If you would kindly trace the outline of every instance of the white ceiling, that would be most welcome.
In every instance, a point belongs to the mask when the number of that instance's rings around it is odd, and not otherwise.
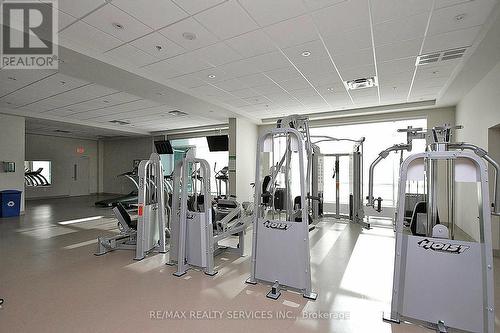
[[[312,113],[437,99],[464,59],[444,61],[438,64],[415,67],[416,57],[420,54],[473,45],[479,37],[481,31],[497,0],[209,0],[84,0],[59,0],[60,44],[130,71],[220,106],[252,119],[260,119],[295,113]],[[0,72],[0,106],[19,108],[38,116],[45,114],[77,121],[108,122],[115,119],[127,120],[134,126],[149,131],[206,125],[220,122],[214,114],[190,115],[188,119],[164,118],[170,106],[137,96],[132,92],[106,88],[88,80],[82,81],[64,75],[40,71],[17,71],[15,81],[7,79],[13,74]],[[347,92],[342,81],[378,75],[379,87]],[[197,39],[189,40],[182,37],[185,32],[196,34]],[[123,29],[114,28],[113,23],[123,24]],[[301,56],[304,50],[312,54],[308,57]],[[464,14],[461,20],[455,19]]]

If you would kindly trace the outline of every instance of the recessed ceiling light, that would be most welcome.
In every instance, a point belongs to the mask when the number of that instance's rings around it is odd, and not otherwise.
[[[333,87],[329,87],[328,89],[327,87],[327,91],[332,92],[334,92],[334,88]]]
[[[18,79],[15,77],[11,76],[7,78],[10,80],[15,81]]]
[[[215,76],[217,75],[211,74],[207,76],[209,77],[207,78],[213,79],[217,77]]]
[[[195,40],[197,38],[196,34],[189,32],[184,32],[182,35],[184,39],[189,40]]]
[[[311,54],[311,52],[309,51],[304,51],[300,54],[304,57],[309,57]]]
[[[115,22],[111,24],[113,25],[112,26],[117,29],[120,30],[124,29],[124,26],[122,24]]]
[[[464,13],[462,14],[458,14],[460,15],[455,16],[455,20],[457,21],[461,21],[465,18],[466,14]]]
[[[437,74],[440,72],[436,70],[437,71],[432,71],[432,74],[436,75]]]
[[[155,47],[157,51],[160,51],[164,48],[160,45],[156,45]]]
[[[59,81],[61,85],[65,85],[66,83],[66,81]]]

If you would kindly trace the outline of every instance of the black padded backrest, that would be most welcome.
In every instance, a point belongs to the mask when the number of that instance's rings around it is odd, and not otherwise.
[[[118,210],[123,219],[129,227],[130,228],[136,230],[137,228],[137,222],[132,220],[129,213],[127,211],[121,203],[117,203],[116,206],[116,207]]]
[[[427,213],[427,204],[425,201],[421,201],[416,203],[413,212],[410,227],[412,234],[418,236],[426,236],[423,234],[417,234],[417,214],[420,213]],[[437,224],[440,224],[439,212],[438,214],[437,212]]]
[[[262,194],[266,194],[267,192],[267,188],[271,180],[271,176],[268,175],[264,177],[262,184]],[[263,199],[263,203],[267,205],[269,205],[271,202],[271,198],[270,196],[268,197],[264,197]]]

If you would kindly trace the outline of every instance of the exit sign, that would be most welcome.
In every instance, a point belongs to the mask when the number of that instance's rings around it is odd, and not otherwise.
[[[86,150],[82,147],[78,147],[77,146],[76,151],[78,154],[83,154],[85,151]]]

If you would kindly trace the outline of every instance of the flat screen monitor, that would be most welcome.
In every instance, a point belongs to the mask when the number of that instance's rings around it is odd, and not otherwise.
[[[164,141],[157,141],[153,142],[155,143],[156,150],[158,154],[173,154],[173,149],[171,145],[170,141],[166,140]]]
[[[208,136],[206,137],[209,149],[211,152],[224,151],[228,151],[229,149],[228,135],[218,135],[216,136]]]

